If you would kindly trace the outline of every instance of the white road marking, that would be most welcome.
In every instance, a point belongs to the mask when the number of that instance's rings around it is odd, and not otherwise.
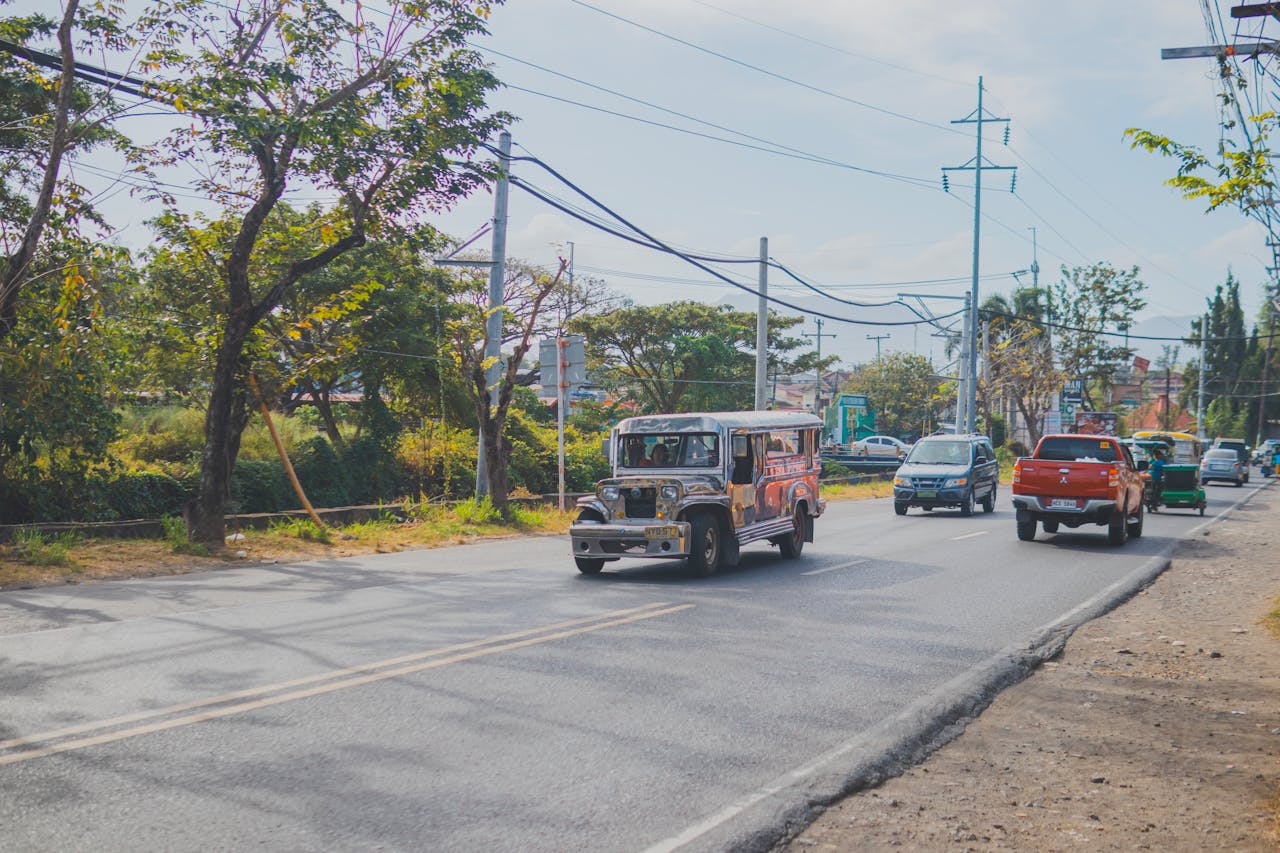
[[[950,541],[962,540],[985,535],[990,531],[983,530],[950,538]]]
[[[800,573],[805,576],[817,575],[839,570],[866,563],[869,560],[857,560],[824,568]]]

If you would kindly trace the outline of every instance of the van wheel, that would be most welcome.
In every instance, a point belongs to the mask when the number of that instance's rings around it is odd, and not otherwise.
[[[997,489],[993,486],[991,490],[983,500],[982,504],[984,513],[992,513],[995,511],[997,499]]]
[[[1144,524],[1143,504],[1139,503],[1137,516],[1128,522],[1127,527],[1128,538],[1139,538],[1142,536]]]
[[[900,516],[903,516],[907,515],[909,507],[909,503],[895,501],[894,506],[895,513]]]
[[[589,575],[595,575],[600,573],[606,561],[601,558],[579,557],[575,557],[575,562],[578,569],[581,573]]]
[[[1108,539],[1110,543],[1115,546],[1119,546],[1124,545],[1128,538],[1127,511],[1122,511],[1113,515],[1108,524]]]
[[[775,540],[783,557],[790,559],[798,558],[802,554],[809,518],[802,504],[797,504],[794,513],[794,522],[795,528],[792,534],[779,537]]]
[[[970,488],[963,499],[960,508],[960,515],[964,517],[969,517],[974,513],[975,503],[974,490]]]
[[[690,550],[688,564],[698,576],[707,577],[716,573],[722,561],[723,549],[723,528],[715,514],[704,512],[694,516],[691,523]]]

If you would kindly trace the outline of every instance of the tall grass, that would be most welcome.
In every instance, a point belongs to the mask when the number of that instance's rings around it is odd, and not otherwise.
[[[73,532],[54,534],[46,534],[34,529],[22,529],[17,534],[13,544],[20,559],[30,565],[46,567],[55,566],[67,566],[71,564],[70,549],[79,542],[79,536]]]
[[[161,519],[164,540],[167,546],[175,553],[186,554],[198,556],[207,556],[210,552],[204,543],[195,542],[190,539],[188,528],[183,518],[174,516],[166,516]]]

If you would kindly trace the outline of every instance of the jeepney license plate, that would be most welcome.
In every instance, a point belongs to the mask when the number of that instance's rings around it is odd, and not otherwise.
[[[1074,509],[1079,508],[1076,499],[1064,499],[1059,498],[1050,500],[1050,508],[1059,508]]]
[[[662,539],[677,538],[679,534],[678,528],[674,526],[655,526],[646,528],[646,539]]]
[[[935,498],[937,494],[936,490],[919,490],[917,493],[918,497],[923,498]]]

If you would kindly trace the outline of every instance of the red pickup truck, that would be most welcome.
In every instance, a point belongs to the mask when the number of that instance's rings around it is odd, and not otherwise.
[[[1143,526],[1143,485],[1140,473],[1147,463],[1135,464],[1129,450],[1112,436],[1060,434],[1043,436],[1032,456],[1019,459],[1014,468],[1012,486],[1019,540],[1034,540],[1039,522],[1047,533],[1056,533],[1061,525],[1073,528],[1086,524],[1106,525],[1111,544],[1122,545],[1130,537],[1141,537]]]

